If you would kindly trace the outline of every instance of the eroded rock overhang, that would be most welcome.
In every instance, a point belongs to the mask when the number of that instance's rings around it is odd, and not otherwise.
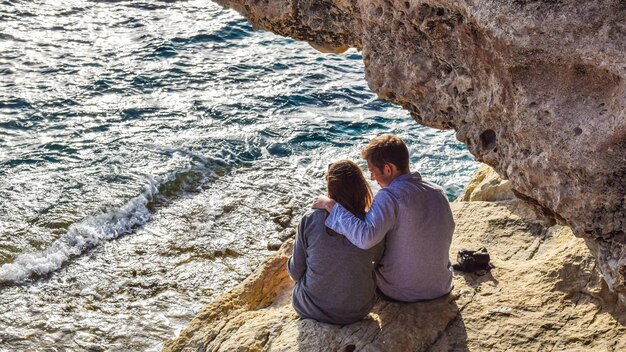
[[[583,237],[596,258],[607,283],[626,302],[626,5],[622,0],[603,1],[567,0],[448,1],[343,0],[215,0],[221,5],[235,9],[250,20],[255,27],[308,42],[321,51],[340,52],[352,46],[363,51],[366,78],[371,89],[384,99],[403,106],[419,124],[441,129],[455,129],[457,137],[477,159],[492,166],[502,177],[511,180],[515,194],[530,205],[549,223],[568,224],[577,236]]]

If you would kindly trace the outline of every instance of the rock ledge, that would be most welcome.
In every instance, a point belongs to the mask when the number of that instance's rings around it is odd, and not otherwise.
[[[292,247],[292,241],[285,242],[278,253],[242,283],[204,308],[180,335],[166,344],[165,351],[403,351],[527,350],[598,350],[615,351],[626,350],[626,314],[617,310],[617,296],[611,293],[597,269],[596,260],[587,251],[583,240],[573,236],[569,228],[556,225],[548,228],[520,216],[529,212],[517,199],[494,202],[453,202],[452,206],[457,224],[451,257],[461,248],[478,248],[485,245],[489,250],[496,268],[482,275],[455,273],[453,294],[432,301],[409,304],[402,304],[379,301],[366,319],[352,325],[338,326],[299,319],[290,304],[292,283],[286,272],[286,263]]]

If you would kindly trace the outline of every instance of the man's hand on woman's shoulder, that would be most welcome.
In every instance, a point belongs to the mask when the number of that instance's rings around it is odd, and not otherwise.
[[[326,196],[322,195],[315,197],[312,207],[314,209],[324,209],[330,213],[336,202],[336,201]]]

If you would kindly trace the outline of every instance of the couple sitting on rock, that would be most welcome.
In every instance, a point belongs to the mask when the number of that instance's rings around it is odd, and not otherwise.
[[[383,135],[373,139],[362,151],[360,156],[366,160],[371,176],[382,188],[374,197],[359,167],[354,162],[343,160],[330,164],[326,177],[328,197],[319,195],[314,202],[313,210],[305,215],[298,227],[293,253],[288,263],[289,274],[296,283],[293,292],[293,306],[301,317],[336,324],[349,324],[364,318],[371,310],[378,297],[391,301],[410,302],[433,299],[449,293],[452,287],[452,278],[449,259],[449,250],[455,225],[448,201],[441,188],[423,180],[418,172],[410,172],[408,148],[398,136]]]

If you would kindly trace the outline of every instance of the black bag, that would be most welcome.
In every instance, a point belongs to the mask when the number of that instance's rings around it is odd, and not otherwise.
[[[493,267],[490,263],[490,257],[487,249],[483,247],[476,251],[469,250],[465,249],[460,250],[457,255],[457,262],[459,263],[453,265],[453,269],[465,272],[474,272],[480,270],[489,270]]]

